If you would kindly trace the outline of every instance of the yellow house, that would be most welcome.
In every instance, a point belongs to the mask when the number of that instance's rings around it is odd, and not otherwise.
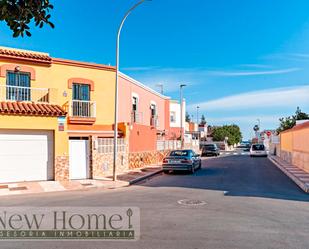
[[[101,170],[102,165],[93,165],[96,156],[93,152],[98,148],[98,138],[107,138],[113,136],[115,73],[114,67],[89,63],[53,58],[46,53],[0,47],[0,182],[36,181],[41,180],[61,180],[91,178],[95,175],[97,170]]]

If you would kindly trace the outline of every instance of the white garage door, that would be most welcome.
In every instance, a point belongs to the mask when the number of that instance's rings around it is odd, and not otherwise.
[[[0,183],[9,182],[29,181],[46,180],[53,180],[53,132],[49,131],[18,131],[0,130]]]

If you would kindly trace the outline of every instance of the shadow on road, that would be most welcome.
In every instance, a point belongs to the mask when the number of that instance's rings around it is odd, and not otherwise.
[[[177,172],[156,177],[149,181],[138,184],[147,187],[177,187],[201,189],[224,191],[226,196],[237,196],[260,197],[309,202],[309,195],[304,192],[291,180],[266,158],[251,158],[248,156],[229,156],[225,157],[215,158],[204,160],[202,169],[197,171],[192,176],[190,173],[182,172]]]

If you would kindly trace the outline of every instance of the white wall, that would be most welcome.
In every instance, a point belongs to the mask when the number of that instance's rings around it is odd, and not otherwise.
[[[174,112],[176,115],[175,114],[176,119],[175,122],[170,122],[170,127],[179,127],[181,126],[180,115],[181,117],[180,110],[180,106],[179,102],[175,101],[171,101],[170,104],[170,113]],[[183,118],[182,116],[183,122],[183,126],[185,129],[185,121],[186,107],[186,103],[187,102],[183,101]]]

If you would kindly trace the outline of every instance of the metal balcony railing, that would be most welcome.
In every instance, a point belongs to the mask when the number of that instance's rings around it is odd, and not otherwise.
[[[96,102],[92,101],[73,100],[70,104],[69,115],[71,117],[94,118],[96,117]]]
[[[159,126],[158,117],[157,115],[153,116],[152,116],[150,121],[150,125],[153,127],[157,128]]]
[[[131,114],[131,123],[133,123],[142,124],[143,122],[143,114],[144,113],[140,112],[133,111]]]
[[[50,101],[50,89],[46,88],[38,88],[26,87],[7,85],[0,85],[0,100],[3,101],[27,101],[45,103],[49,103]]]

